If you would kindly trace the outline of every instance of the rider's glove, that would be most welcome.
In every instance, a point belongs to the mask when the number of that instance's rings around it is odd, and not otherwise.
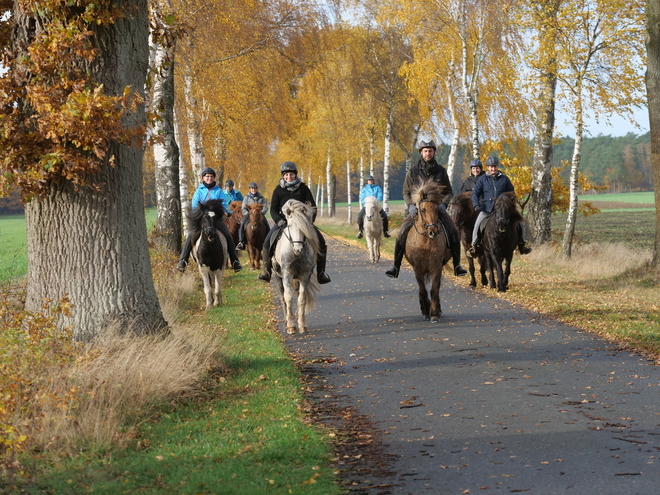
[[[415,217],[417,214],[418,210],[416,206],[417,205],[411,204],[408,207],[408,214],[413,217]]]
[[[287,225],[287,221],[284,219],[280,220],[277,222],[278,227],[283,227]]]

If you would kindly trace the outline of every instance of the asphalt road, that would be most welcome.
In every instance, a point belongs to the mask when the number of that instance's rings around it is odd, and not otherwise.
[[[318,400],[332,401],[371,421],[380,432],[382,462],[388,461],[390,474],[352,470],[343,473],[352,491],[386,494],[486,494],[490,493],[651,495],[660,493],[660,368],[638,355],[620,350],[600,338],[507,303],[488,289],[469,290],[466,280],[445,275],[441,296],[444,317],[435,325],[422,319],[417,300],[417,288],[411,268],[404,263],[400,279],[390,279],[383,274],[391,262],[385,258],[377,266],[369,263],[366,250],[345,246],[329,239],[329,272],[333,283],[325,285],[308,319],[310,333],[284,337],[290,349],[308,362],[307,370],[318,375],[328,388],[317,396]],[[515,257],[510,287],[516,291]]]

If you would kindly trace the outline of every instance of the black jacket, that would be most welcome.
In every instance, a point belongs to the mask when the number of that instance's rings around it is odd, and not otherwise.
[[[448,206],[453,196],[453,193],[449,177],[445,168],[437,163],[434,158],[432,161],[427,163],[420,159],[418,163],[410,168],[404,181],[403,190],[403,197],[407,206],[413,203],[411,196],[411,189],[421,180],[426,180],[431,178],[442,187],[443,194],[442,203]]]
[[[281,211],[282,208],[288,200],[293,199],[306,203],[316,208],[316,204],[313,196],[310,190],[306,184],[302,183],[293,191],[290,191],[278,185],[273,192],[271,200],[271,216],[276,225],[281,220],[285,220],[285,218]],[[315,213],[313,221],[316,217],[316,213]]]

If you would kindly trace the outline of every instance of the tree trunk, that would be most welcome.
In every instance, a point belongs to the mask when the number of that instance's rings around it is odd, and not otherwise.
[[[383,158],[384,162],[383,171],[383,208],[385,212],[389,214],[389,175],[390,163],[391,147],[392,125],[391,109],[390,109],[387,121],[386,127],[384,147],[384,154]]]
[[[331,170],[332,163],[331,160],[330,150],[328,150],[326,169],[327,199],[327,209],[328,217],[334,217],[335,211],[335,190]]]
[[[190,160],[194,177],[201,177],[201,173],[206,167],[205,151],[201,132],[201,128],[199,120],[197,100],[194,95],[192,84],[192,76],[190,67],[186,66],[184,74],[184,91],[186,104],[188,129],[187,128],[188,140],[188,144],[190,152]]]
[[[650,129],[651,143],[650,159],[653,172],[654,191],[656,211],[656,220],[655,241],[653,254],[652,265],[656,270],[660,268],[660,0],[646,0],[646,25],[647,33],[646,42],[647,60],[646,83]]]
[[[159,138],[153,145],[154,155],[155,183],[157,206],[156,239],[159,244],[172,251],[177,253],[181,252],[181,207],[179,185],[179,148],[177,144],[174,129],[174,64],[175,46],[165,46],[159,43],[155,46],[154,69],[154,86],[152,107],[157,117],[154,122],[154,132]]]
[[[190,195],[188,185],[188,173],[185,160],[182,153],[179,153],[178,173],[179,175],[179,193],[181,209],[181,214],[183,221],[183,233],[186,234],[189,228],[188,224],[187,215],[191,207]],[[175,135],[177,142],[183,142],[180,131],[180,126],[177,119],[177,115],[175,112],[174,125]]]
[[[350,160],[347,155],[346,164],[347,190],[347,221],[349,225],[352,223],[352,212],[351,189],[351,173]]]
[[[154,332],[166,326],[154,288],[149,259],[142,187],[142,149],[112,142],[109,147],[108,157],[114,157],[114,167],[106,162],[93,180],[103,185],[100,192],[85,188],[76,192],[70,182],[50,183],[48,194],[42,200],[33,200],[26,205],[26,216],[28,247],[28,270],[26,310],[39,312],[45,300],[56,301],[67,295],[73,305],[71,318],[62,318],[58,323],[61,328],[72,327],[76,339],[85,341],[93,338],[113,323],[136,332]],[[146,0],[118,0],[117,7],[133,13],[109,25],[97,27],[95,33],[99,54],[90,71],[108,94],[121,95],[127,86],[143,93],[148,63],[148,30]],[[21,56],[31,40],[22,35],[35,35],[33,27],[40,23],[15,11],[16,33],[14,48],[16,55]],[[144,110],[127,118],[127,124],[146,124]]]
[[[569,189],[570,193],[568,216],[562,244],[562,257],[568,260],[571,256],[573,239],[576,225],[578,201],[578,174],[581,157],[581,147],[583,135],[583,117],[581,95],[577,90],[575,109],[575,140],[571,168]]]
[[[554,125],[555,119],[555,96],[557,79],[555,47],[557,42],[556,18],[561,0],[556,0],[549,2],[542,2],[540,13],[539,53],[544,61],[540,79],[539,99],[536,118],[536,130],[532,168],[532,179],[529,212],[532,234],[533,243],[543,243],[551,240],[551,222],[553,198],[551,169],[552,165]]]

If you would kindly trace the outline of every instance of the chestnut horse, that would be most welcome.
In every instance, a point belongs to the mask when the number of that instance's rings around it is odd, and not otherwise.
[[[238,235],[239,229],[242,219],[242,201],[234,201],[229,204],[229,209],[230,215],[225,218],[225,222],[228,228],[233,240],[235,245],[238,244]]]
[[[473,229],[478,213],[472,205],[471,192],[465,192],[454,197],[451,204],[451,215],[452,219],[458,227],[463,248],[466,254],[471,245]],[[481,283],[485,287],[488,283],[488,279],[486,274],[487,262],[484,258],[483,251],[479,249],[477,256],[480,265]],[[475,268],[474,258],[467,256],[470,276],[470,287],[476,287]]]
[[[246,248],[249,255],[250,265],[253,270],[261,269],[262,250],[265,238],[269,230],[268,222],[262,212],[263,204],[254,203],[247,206],[249,213],[249,218],[245,228]]]
[[[519,223],[523,221],[514,192],[505,192],[500,195],[494,203],[492,215],[484,220],[484,226],[482,242],[485,256],[488,260],[490,288],[497,288],[499,292],[505,292],[508,288],[508,282],[511,270],[511,262],[519,241]],[[497,285],[495,284],[494,271],[497,271]],[[507,264],[503,270],[503,262]]]
[[[423,319],[438,322],[442,313],[439,293],[441,285],[443,266],[451,257],[451,251],[448,245],[447,237],[440,222],[439,211],[439,205],[442,199],[442,191],[440,186],[432,180],[415,185],[411,190],[411,197],[418,211],[411,229],[408,233],[405,245],[405,254],[406,258],[413,268],[418,285],[419,292],[418,296]],[[430,297],[426,285],[430,283]]]

